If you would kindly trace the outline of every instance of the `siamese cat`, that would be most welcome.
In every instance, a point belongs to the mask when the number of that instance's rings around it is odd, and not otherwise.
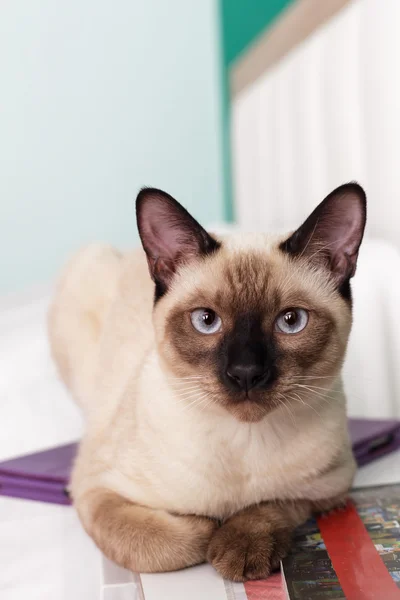
[[[209,561],[223,577],[237,581],[267,577],[289,550],[293,530],[314,512],[334,509],[344,501],[356,470],[347,432],[346,403],[341,380],[341,369],[352,321],[351,282],[366,222],[366,196],[360,185],[351,182],[332,191],[297,230],[286,235],[234,234],[222,238],[209,234],[173,197],[157,189],[142,189],[137,198],[137,222],[143,249],[123,254],[108,246],[94,245],[80,251],[67,266],[61,278],[49,314],[49,331],[52,351],[63,380],[85,412],[86,427],[71,481],[72,497],[83,526],[106,556],[132,571],[151,572],[174,570]]]

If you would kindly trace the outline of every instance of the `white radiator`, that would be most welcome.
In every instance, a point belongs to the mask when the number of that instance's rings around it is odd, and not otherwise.
[[[345,181],[357,180],[366,188],[369,203],[368,211],[367,239],[360,257],[359,272],[355,281],[355,321],[345,371],[351,415],[400,416],[400,319],[397,315],[400,305],[400,259],[398,253],[400,242],[400,0],[359,0],[353,2],[262,77],[238,95],[233,101],[232,124],[233,162],[236,213],[239,226],[247,230],[276,230],[297,226],[326,194]]]

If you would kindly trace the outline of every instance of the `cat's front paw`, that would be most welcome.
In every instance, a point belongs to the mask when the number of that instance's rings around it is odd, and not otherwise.
[[[261,523],[258,528],[253,525],[248,530],[242,517],[238,521],[233,517],[216,531],[209,544],[207,555],[207,559],[222,576],[226,579],[239,582],[267,578],[271,572],[279,567],[279,563],[288,553],[292,537],[290,529],[276,529],[267,523]]]

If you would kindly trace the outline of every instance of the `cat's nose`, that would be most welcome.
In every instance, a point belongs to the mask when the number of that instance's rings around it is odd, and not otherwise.
[[[233,382],[241,389],[247,392],[251,389],[256,387],[260,387],[268,382],[271,376],[271,370],[263,365],[253,364],[239,364],[230,365],[227,370],[226,373],[229,379]]]

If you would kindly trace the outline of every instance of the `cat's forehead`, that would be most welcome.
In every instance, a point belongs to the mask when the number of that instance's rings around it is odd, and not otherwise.
[[[214,255],[205,259],[200,265],[193,267],[189,266],[186,272],[177,285],[185,287],[186,296],[195,302],[212,302],[219,306],[240,310],[245,307],[252,310],[265,306],[266,302],[277,302],[277,295],[283,291],[288,275],[288,259],[279,248],[282,237],[257,234],[235,234],[221,239],[221,247]]]
[[[286,260],[279,248],[280,240],[275,237],[256,235],[227,240],[226,256],[221,255],[220,270],[220,289],[216,292],[218,304],[229,306],[240,312],[244,309],[252,311],[262,311],[267,305],[271,308],[276,307],[280,304],[280,297],[284,291],[287,269]]]
[[[225,310],[232,314],[240,314],[248,311],[260,313],[279,310],[287,306],[300,306],[304,304],[319,302],[325,305],[331,298],[330,287],[327,279],[307,266],[292,260],[279,246],[288,235],[244,234],[232,234],[227,237],[221,237],[221,247],[211,256],[207,257],[198,264],[188,264],[175,283],[171,308],[176,301],[190,307],[201,306]]]
[[[215,291],[215,299],[217,304],[240,308],[246,307],[252,310],[259,308],[267,301],[271,302],[277,294],[278,282],[274,276],[274,267],[272,258],[268,254],[258,250],[251,250],[238,252],[234,255],[221,263],[218,285]]]

